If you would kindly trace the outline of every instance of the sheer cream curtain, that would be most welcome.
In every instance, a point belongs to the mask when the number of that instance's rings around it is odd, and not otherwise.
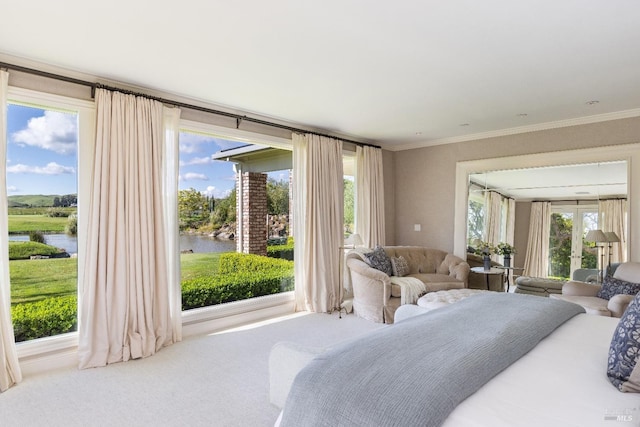
[[[357,146],[355,162],[356,186],[356,232],[361,236],[365,247],[371,248],[378,244],[382,246],[385,244],[384,188],[383,166],[382,159],[382,150],[378,148],[365,146]]]
[[[163,173],[175,173],[175,159],[169,157],[165,141],[164,108],[161,103],[141,97],[98,89],[96,93],[96,139],[89,209],[86,261],[80,309],[78,354],[81,368],[95,367],[152,355],[163,347],[174,342],[180,331],[174,331],[175,293],[171,288],[176,275],[171,269],[176,266],[169,253],[169,236],[177,230],[166,230],[171,221],[167,220],[165,211],[169,204],[165,193],[176,178],[167,178]],[[168,168],[171,161],[174,167]]]
[[[7,163],[6,155],[7,143],[7,95],[9,72],[0,69],[0,163],[3,167],[0,177],[0,298],[0,391],[4,391],[22,380],[22,376],[18,361],[15,343],[15,339],[11,317],[11,300],[8,243],[8,227],[7,190],[5,167]]]
[[[293,142],[294,226],[296,239],[294,261],[296,310],[308,310],[314,312],[329,312],[340,306],[340,260],[343,243],[343,184],[342,145],[341,141],[315,135],[303,135],[293,134]]]
[[[530,224],[529,228],[528,245],[526,252],[524,271],[524,275],[535,277],[547,277],[548,273],[548,254],[551,214],[551,202],[533,202],[531,206]]]
[[[627,199],[617,199],[615,200],[601,200],[599,203],[599,209],[602,223],[600,228],[606,232],[615,232],[621,241],[613,243],[610,249],[612,263],[624,262],[627,260],[626,227]]]
[[[515,238],[515,213],[516,203],[514,199],[510,198],[505,198],[504,203],[506,207],[506,213],[505,236],[504,241],[509,244],[513,246]],[[514,271],[509,269],[506,273],[508,276],[510,283],[514,283],[513,275]],[[502,260],[498,262],[501,262],[504,266],[504,256],[502,256]],[[514,266],[512,258],[512,267]]]
[[[164,151],[162,160],[163,164],[162,169],[163,182],[162,197],[165,224],[167,272],[168,281],[170,313],[172,326],[173,342],[182,341],[182,302],[180,268],[180,250],[179,233],[178,196],[179,186],[178,182],[179,172],[179,126],[181,110],[177,108],[164,108]]]
[[[502,196],[498,193],[493,191],[485,192],[485,205],[486,209],[484,230],[485,228],[485,241],[495,246],[499,243],[500,239],[502,208]],[[498,256],[494,254],[491,258],[495,261],[498,261]]]
[[[511,245],[515,244],[514,243],[515,235],[515,215],[516,203],[514,199],[510,198],[505,198],[506,210],[506,231],[505,242]]]

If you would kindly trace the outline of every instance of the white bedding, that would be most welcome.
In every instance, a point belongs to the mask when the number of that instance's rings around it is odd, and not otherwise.
[[[640,427],[640,393],[620,393],[609,381],[606,375],[608,349],[616,326],[620,319],[579,313],[543,340],[531,351],[499,374],[458,406],[445,421],[443,427],[597,427]],[[274,425],[279,426],[280,416]]]
[[[459,405],[449,416],[443,426],[448,427],[468,427],[472,426],[511,427],[567,426],[586,427],[590,426],[627,427],[640,426],[640,393],[620,393],[606,377],[607,355],[612,336],[619,319],[585,314],[580,314],[571,319],[538,344],[533,350],[498,375]],[[618,416],[626,416],[626,421],[618,420]]]

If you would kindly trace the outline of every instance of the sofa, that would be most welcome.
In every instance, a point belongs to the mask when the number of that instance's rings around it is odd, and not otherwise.
[[[614,274],[606,276],[602,285],[572,280],[565,283],[562,287],[562,291],[561,295],[556,294],[550,295],[551,298],[560,299],[580,305],[585,309],[586,313],[590,314],[620,318],[623,314],[635,295],[623,294],[616,294],[607,299],[599,296],[601,289],[605,286],[609,285],[608,277],[633,284],[640,283],[640,262],[628,262],[619,264],[612,272]]]
[[[523,276],[519,276],[515,281],[516,288],[514,292],[545,297],[549,297],[552,294],[562,294],[563,285],[567,282],[564,280],[558,279]],[[592,283],[597,283],[598,273],[598,269],[590,269],[583,268],[575,270],[572,276],[573,281]],[[612,264],[612,268],[611,272],[615,271],[615,265]]]
[[[525,276],[519,276],[515,281],[516,286],[514,292],[517,293],[548,297],[553,294],[561,294],[565,281],[557,279]]]
[[[402,280],[417,280],[423,287],[422,293],[452,289],[467,288],[470,268],[468,263],[459,257],[442,250],[415,246],[388,246],[380,248],[389,259],[397,259],[401,257],[407,262],[407,274],[403,274],[400,280],[394,274],[389,274],[371,266],[365,255],[366,251],[358,250],[349,252],[346,257],[346,264],[349,271],[353,293],[353,311],[358,316],[378,323],[393,323],[395,310],[401,305],[403,297],[403,285],[396,283]]]

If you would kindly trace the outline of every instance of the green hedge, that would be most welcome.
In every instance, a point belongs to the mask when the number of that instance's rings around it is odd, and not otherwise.
[[[59,255],[59,250],[55,247],[41,243],[35,242],[9,241],[9,246],[8,248],[10,260],[29,259],[31,255],[54,256]]]
[[[218,275],[184,281],[182,285],[182,309],[185,310],[278,293],[285,291],[293,290],[293,262],[255,255],[235,253],[226,253],[221,255]]]
[[[220,256],[219,271],[217,275],[182,281],[182,309],[185,310],[293,290],[294,279],[293,262],[261,256],[236,253],[225,253]],[[77,327],[77,296],[72,296],[48,298],[34,303],[25,303],[17,304],[12,307],[12,317],[16,342],[60,334],[75,331]]]
[[[50,298],[33,303],[28,303],[18,304],[12,307],[12,317],[16,342],[23,341],[75,331],[77,327],[77,296],[60,297]]]
[[[288,260],[292,261],[294,258],[294,242],[292,237],[289,237],[284,244],[268,244],[267,249],[267,256],[272,258],[276,258]]]

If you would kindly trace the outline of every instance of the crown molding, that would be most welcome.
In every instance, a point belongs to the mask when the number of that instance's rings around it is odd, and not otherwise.
[[[531,125],[504,129],[499,130],[460,136],[408,143],[396,145],[388,145],[382,144],[383,148],[390,151],[400,151],[412,149],[429,147],[439,145],[450,144],[512,135],[567,127],[583,125],[622,119],[631,118],[640,116],[640,108],[615,112],[581,117],[573,119],[562,120]]]

